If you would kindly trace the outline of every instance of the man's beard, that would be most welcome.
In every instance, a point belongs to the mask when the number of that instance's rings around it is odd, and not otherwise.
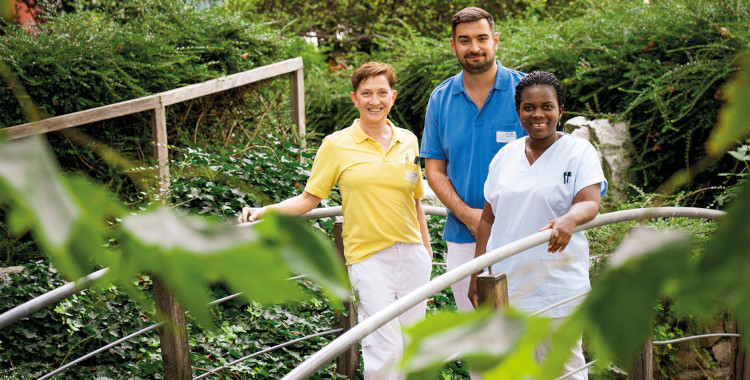
[[[469,58],[477,56],[482,56],[486,57],[486,53],[481,55],[474,55],[464,56],[463,60],[459,59],[459,62],[465,72],[472,74],[480,74],[485,72],[491,69],[495,61],[494,56],[484,62],[478,62],[475,64],[469,64]]]

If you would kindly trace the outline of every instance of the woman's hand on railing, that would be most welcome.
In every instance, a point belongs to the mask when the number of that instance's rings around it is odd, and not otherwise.
[[[240,215],[237,219],[239,224],[240,223],[252,222],[260,218],[264,215],[267,210],[266,207],[257,208],[243,207],[242,211]]]

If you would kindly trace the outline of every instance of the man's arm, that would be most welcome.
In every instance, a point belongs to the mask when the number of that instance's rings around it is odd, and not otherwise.
[[[425,173],[430,187],[435,193],[442,203],[467,226],[472,235],[476,237],[480,220],[482,213],[482,209],[475,209],[470,207],[460,198],[455,189],[447,174],[447,164],[445,160],[427,158],[425,162]]]

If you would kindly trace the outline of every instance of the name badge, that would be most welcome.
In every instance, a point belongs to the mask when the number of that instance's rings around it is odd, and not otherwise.
[[[497,131],[496,134],[496,142],[501,143],[508,143],[513,141],[516,140],[516,133],[515,131],[507,132],[501,131]]]
[[[405,171],[405,180],[410,182],[415,183],[417,182],[417,175],[418,175],[416,171],[412,171],[409,170]]]

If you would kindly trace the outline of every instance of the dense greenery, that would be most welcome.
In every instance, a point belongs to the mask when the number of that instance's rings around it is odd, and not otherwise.
[[[197,11],[190,0],[83,2],[61,14],[53,14],[31,34],[0,20],[0,58],[19,80],[0,87],[0,128],[27,121],[12,90],[21,85],[45,114],[56,115],[126,100],[230,74],[299,55],[305,58],[306,109],[311,150],[300,151],[288,111],[288,82],[282,78],[167,108],[173,181],[170,201],[184,212],[232,221],[240,205],[263,205],[299,193],[304,185],[317,138],[348,125],[357,114],[348,97],[351,69],[370,59],[392,63],[397,71],[399,96],[391,115],[396,124],[421,134],[425,104],[433,87],[460,69],[447,41],[448,16],[463,4],[437,0],[399,5],[388,0],[346,8],[344,2],[314,3],[247,0],[226,2],[226,6]],[[666,0],[647,5],[628,1],[576,2],[576,8],[560,8],[558,2],[505,0],[478,4],[497,11],[501,45],[497,56],[504,65],[525,71],[552,70],[564,79],[569,92],[568,114],[629,120],[635,145],[634,192],[629,203],[607,205],[612,210],[650,204],[691,205],[711,186],[732,186],[749,171],[747,144],[719,162],[709,162],[706,172],[670,199],[649,193],[671,175],[705,157],[703,144],[716,121],[718,108],[727,96],[721,86],[736,70],[739,51],[748,46],[748,12],[746,4],[700,0]],[[0,377],[36,376],[145,324],[150,317],[125,298],[122,288],[91,289],[8,329],[0,337]],[[280,308],[237,302],[211,310],[218,331],[204,331],[191,323],[190,332],[194,368],[213,368],[246,353],[333,326],[333,313],[315,291],[304,304]],[[49,134],[58,157],[67,169],[87,171],[125,201],[139,201],[137,211],[148,210],[140,178],[150,174],[142,168],[115,168],[96,152],[95,143],[111,147],[133,160],[133,166],[148,165],[151,156],[149,115],[142,114],[76,129],[84,134]],[[26,265],[26,274],[0,280],[4,310],[53,287],[62,281],[48,263],[36,262],[42,254],[28,233],[18,238],[19,228],[6,221],[7,207],[0,204],[0,251],[4,265]],[[150,335],[71,370],[71,376],[155,377],[161,371],[155,336]],[[276,378],[332,337],[325,337],[232,367],[224,376]],[[656,305],[654,337],[702,331],[703,323],[675,312],[670,301],[664,299]],[[625,236],[626,224],[590,232],[596,278],[612,248]],[[716,225],[708,223],[654,221],[658,227],[679,227],[700,238],[697,253]],[[664,377],[672,377],[676,358],[674,352],[657,352],[657,366]],[[439,238],[442,218],[431,218],[430,225],[437,260],[441,262],[445,244]],[[430,299],[430,314],[454,308],[448,290]],[[460,360],[443,369],[443,377],[467,375]],[[315,32],[322,45],[318,51],[294,35]],[[143,275],[128,285],[147,291],[151,280]],[[117,252],[117,240],[104,233],[101,242]],[[270,11],[281,31],[259,19],[268,17]],[[214,286],[212,296],[227,295],[224,286]],[[331,220],[314,223],[330,233]],[[320,376],[334,376],[329,365]],[[21,347],[29,339],[38,343]],[[340,201],[335,192],[331,204]],[[299,164],[300,155],[309,159]]]

